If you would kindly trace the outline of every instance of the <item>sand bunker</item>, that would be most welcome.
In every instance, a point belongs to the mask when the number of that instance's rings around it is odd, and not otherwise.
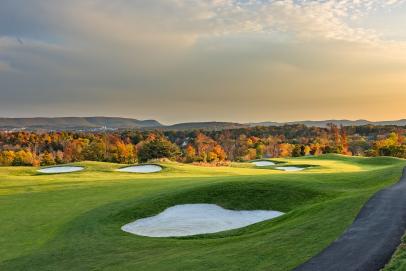
[[[267,166],[271,166],[275,165],[275,163],[270,161],[253,161],[255,162],[251,162],[256,166],[261,167]]]
[[[301,171],[305,169],[306,168],[300,167],[290,166],[286,166],[284,167],[276,167],[276,169],[280,170],[293,172],[296,171]]]
[[[62,166],[58,167],[52,167],[40,169],[39,168],[38,172],[49,174],[60,173],[67,173],[81,171],[85,168],[82,167],[72,166]]]
[[[143,236],[154,237],[174,237],[187,236],[201,234],[214,233],[244,227],[256,223],[274,218],[285,214],[277,211],[265,211],[261,210],[249,211],[238,211],[228,210],[214,204],[185,204],[183,205],[178,205],[168,208],[156,216],[140,219],[125,225],[121,228],[123,231]]]
[[[138,173],[149,173],[158,172],[162,170],[162,167],[155,165],[139,165],[137,166],[132,166],[119,169],[117,171],[123,172]]]

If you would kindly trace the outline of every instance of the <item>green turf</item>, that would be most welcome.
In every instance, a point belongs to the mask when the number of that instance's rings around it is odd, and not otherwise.
[[[92,162],[76,163],[86,167],[85,171],[76,173],[47,175],[36,173],[36,168],[0,168],[0,270],[194,270],[290,270],[320,251],[341,234],[352,221],[365,201],[376,191],[397,181],[406,161],[393,158],[355,158],[333,155],[279,160],[284,163],[312,166],[301,172],[282,172],[272,168],[256,168],[248,163],[243,164],[233,163],[231,167],[202,167],[172,163],[163,163],[163,172],[143,175],[137,174],[113,172],[122,165]],[[138,218],[156,214],[168,207],[182,203],[215,203],[230,209],[267,209],[287,212],[284,216],[244,228],[215,234],[180,238],[151,238],[135,236],[121,231],[119,227]]]

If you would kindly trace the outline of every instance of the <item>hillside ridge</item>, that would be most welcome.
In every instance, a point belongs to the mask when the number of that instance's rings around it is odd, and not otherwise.
[[[320,127],[327,127],[330,122],[339,126],[385,125],[406,126],[406,119],[387,121],[379,121],[375,122],[361,119],[359,120],[348,120],[344,119],[338,120],[328,120],[314,121],[310,120],[286,122],[275,122],[271,121],[267,122],[240,123],[234,122],[220,122],[216,121],[196,122],[191,122],[179,123],[171,125],[162,125],[159,121],[151,119],[147,120],[142,120],[131,118],[94,116],[96,117],[44,117],[22,118],[0,118],[0,130],[37,130],[41,129],[46,130],[91,130],[126,129],[153,129],[176,130],[209,129],[214,130],[231,129],[262,126],[302,125]]]

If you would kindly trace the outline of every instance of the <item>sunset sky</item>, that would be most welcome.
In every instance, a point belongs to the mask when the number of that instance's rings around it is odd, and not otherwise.
[[[213,120],[246,122],[251,121],[282,121],[312,119],[316,120],[336,118],[380,120],[406,118],[406,1],[402,0],[196,0],[60,0],[0,0],[0,117],[65,116],[85,116],[96,115],[132,117],[142,119],[156,119],[164,123]]]

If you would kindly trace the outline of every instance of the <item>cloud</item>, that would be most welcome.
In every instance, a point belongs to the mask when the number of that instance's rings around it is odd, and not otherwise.
[[[209,107],[217,108],[212,114],[221,114],[221,110],[231,110],[240,117],[246,114],[260,114],[255,105],[263,108],[268,104],[277,110],[282,110],[277,104],[291,104],[291,109],[305,107],[298,102],[290,101],[292,96],[307,101],[312,96],[320,96],[320,101],[327,102],[332,96],[328,90],[348,95],[354,92],[376,94],[379,90],[366,81],[373,74],[375,84],[397,95],[405,82],[399,77],[405,70],[406,59],[402,40],[387,40],[380,32],[364,22],[363,18],[404,5],[404,0],[235,0],[157,0],[153,1],[103,0],[77,0],[65,1],[43,0],[3,0],[0,12],[0,106],[6,113],[19,103],[34,111],[49,112],[69,112],[74,107],[77,112],[94,112],[101,115],[106,109],[122,114],[160,118],[170,112],[167,119],[181,116],[183,111],[194,112],[191,117],[209,114]]]
[[[259,33],[273,38],[305,40],[323,39],[328,40],[340,40],[352,42],[377,42],[381,40],[381,34],[375,30],[364,26],[357,25],[357,18],[365,16],[377,9],[389,9],[403,4],[405,0],[283,0],[183,0],[132,1],[122,0],[113,1],[103,0],[74,0],[61,3],[49,0],[36,0],[28,2],[20,0],[5,0],[0,13],[0,36],[23,38],[74,47],[97,46],[93,43],[128,47],[133,46],[139,50],[145,47],[160,50],[163,46],[171,49],[192,47],[200,40],[222,36],[252,33]]]
[[[12,69],[9,64],[4,62],[0,62],[0,72],[7,72],[12,71]]]

